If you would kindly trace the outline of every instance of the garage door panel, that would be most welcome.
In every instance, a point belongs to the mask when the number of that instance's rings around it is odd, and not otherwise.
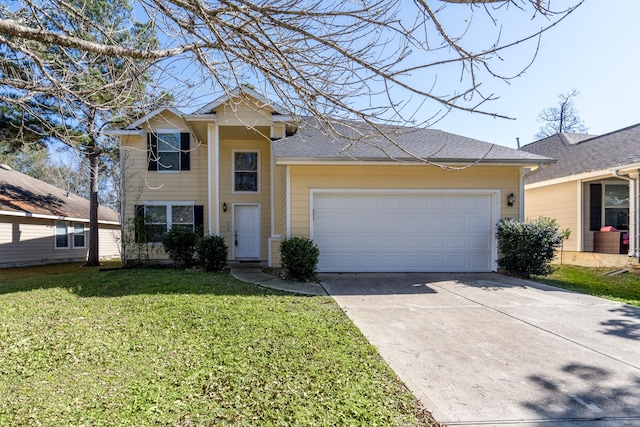
[[[491,271],[493,266],[493,222],[494,214],[491,194],[471,195],[381,193],[352,193],[324,194],[320,193],[313,196],[313,238],[320,250],[319,271]]]

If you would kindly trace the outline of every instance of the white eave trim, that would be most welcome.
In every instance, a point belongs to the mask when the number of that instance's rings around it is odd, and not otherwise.
[[[637,172],[640,168],[640,163],[635,163],[631,164],[628,164],[609,168],[608,170],[612,172],[627,173],[633,172]]]
[[[142,136],[144,132],[142,130],[138,129],[125,129],[107,128],[102,132],[106,135],[112,136],[129,135],[138,135]]]
[[[587,172],[579,174],[571,175],[553,179],[538,182],[525,185],[525,189],[531,189],[543,187],[570,182],[578,180],[592,180],[602,178],[612,177],[613,175],[612,170],[602,170]]]
[[[210,114],[192,114],[184,115],[183,118],[186,122],[211,122],[215,123],[216,121],[216,116],[215,112]]]
[[[88,223],[91,221],[86,218],[75,218],[71,217],[61,216],[42,214],[36,214],[29,212],[20,212],[6,211],[0,210],[0,215],[31,218],[65,221]],[[108,225],[120,225],[120,222],[115,221],[111,221],[99,220],[98,223]]]
[[[435,159],[427,162],[422,162],[418,160],[399,160],[395,159],[381,160],[334,159],[319,159],[297,158],[276,158],[276,165],[404,165],[408,166],[421,165],[430,165],[434,166],[441,165],[455,167],[462,167],[470,165],[479,166],[506,166],[529,167],[535,167],[539,166],[539,162],[501,161],[482,161],[478,162],[470,160],[449,161],[445,160],[440,161]]]

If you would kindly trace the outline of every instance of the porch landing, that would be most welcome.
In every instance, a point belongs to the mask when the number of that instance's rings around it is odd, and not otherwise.
[[[620,268],[632,266],[636,266],[639,262],[635,257],[631,257],[626,254],[610,254],[590,252],[583,252],[563,251],[557,253],[556,257],[552,263],[562,265],[572,265],[588,267]]]

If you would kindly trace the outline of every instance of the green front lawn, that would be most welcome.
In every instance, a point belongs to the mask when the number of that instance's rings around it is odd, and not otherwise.
[[[303,297],[264,289],[237,281],[226,274],[149,269],[103,271],[76,265],[0,270],[0,425],[51,426],[308,426],[342,425],[395,426],[425,425],[426,416],[373,348],[329,297]]]
[[[597,296],[633,305],[640,306],[640,275],[625,273],[612,276],[604,276],[604,273],[610,272],[616,269],[610,268],[593,268],[564,265],[555,267],[553,274],[547,277],[534,277],[533,280],[550,285],[583,293]]]

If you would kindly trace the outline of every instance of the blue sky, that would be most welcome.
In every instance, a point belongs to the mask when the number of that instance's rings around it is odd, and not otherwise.
[[[520,138],[521,145],[531,142],[540,125],[536,120],[539,113],[545,108],[557,105],[558,94],[570,92],[574,87],[581,93],[574,101],[579,114],[591,134],[602,134],[635,124],[640,122],[640,24],[640,0],[614,0],[608,1],[588,0],[564,21],[544,35],[537,59],[522,77],[512,80],[510,84],[495,81],[484,83],[485,90],[496,93],[501,98],[486,107],[493,111],[513,117],[517,120],[504,120],[461,112],[454,112],[433,126],[442,130],[510,147],[516,147],[516,137]],[[531,56],[531,47],[518,48],[518,55]],[[551,3],[557,7],[563,2],[557,1]]]

